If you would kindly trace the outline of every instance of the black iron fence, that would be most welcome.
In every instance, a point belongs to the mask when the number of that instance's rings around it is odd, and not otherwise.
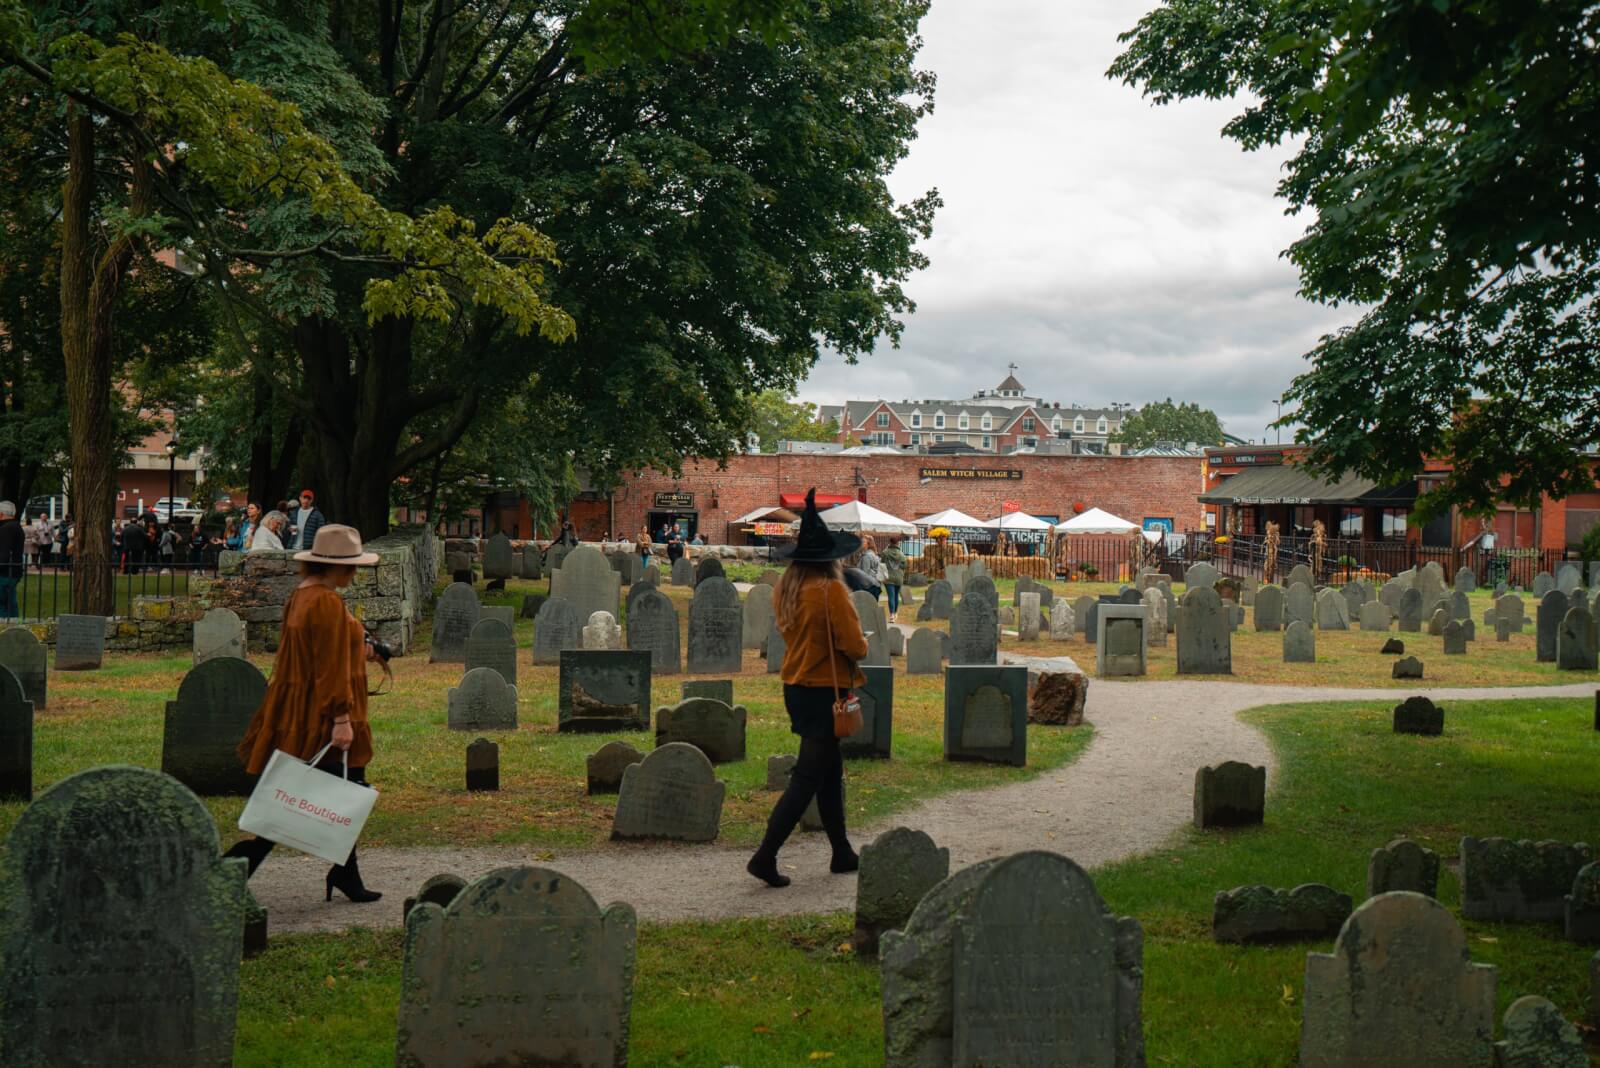
[[[1567,555],[1561,550],[1461,548],[1409,544],[1401,541],[1365,541],[1331,538],[1324,543],[1319,572],[1314,577],[1319,584],[1342,584],[1360,577],[1387,577],[1434,562],[1444,570],[1448,582],[1462,566],[1472,569],[1479,585],[1493,586],[1502,582],[1512,586],[1531,587],[1539,571],[1552,572]],[[1212,564],[1222,575],[1263,578],[1269,553],[1264,535],[1217,535],[1203,530],[1169,538],[1162,570],[1179,580],[1187,566],[1203,561]],[[1274,577],[1279,583],[1298,564],[1313,565],[1311,538],[1281,538],[1277,548]]]
[[[92,570],[104,570],[113,594],[113,616],[124,619],[132,615],[132,606],[139,598],[179,599],[189,596],[195,577],[215,575],[218,561],[215,553],[205,553],[192,560],[160,557],[134,560],[94,561],[49,557],[30,557],[10,587],[0,580],[0,618],[49,619],[73,612],[73,589]]]

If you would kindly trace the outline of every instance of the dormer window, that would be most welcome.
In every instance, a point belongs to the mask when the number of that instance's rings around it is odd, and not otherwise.
[[[941,413],[935,415],[934,420],[935,420],[934,424],[936,429],[943,429],[945,425],[945,416]]]
[[[1061,420],[1059,415],[1052,417],[1051,428],[1053,432],[1059,432],[1061,428]]]
[[[992,417],[988,414],[986,414],[982,417],[981,424],[983,430],[992,430]]]
[[[962,430],[968,429],[969,425],[969,417],[967,413],[961,413],[958,418],[958,428]]]
[[[911,416],[911,426],[914,428],[921,428],[921,416],[920,412],[914,412]]]
[[[1097,427],[1097,433],[1104,434],[1107,432],[1107,421],[1103,416],[1098,420]]]
[[[1085,423],[1082,416],[1077,416],[1074,421],[1074,432],[1081,433],[1085,430]]]

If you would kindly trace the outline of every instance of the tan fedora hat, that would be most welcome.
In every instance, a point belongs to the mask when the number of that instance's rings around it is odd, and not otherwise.
[[[362,551],[362,541],[359,532],[353,527],[335,524],[319,527],[312,549],[295,553],[293,559],[297,561],[336,565],[370,566],[379,562],[379,554]]]

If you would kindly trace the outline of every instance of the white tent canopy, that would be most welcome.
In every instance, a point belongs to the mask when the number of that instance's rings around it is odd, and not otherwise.
[[[819,515],[828,529],[854,532],[871,532],[892,533],[915,537],[917,529],[911,524],[861,501],[853,501],[820,511]],[[794,526],[798,529],[798,521]]]
[[[1004,514],[994,519],[981,524],[984,528],[1004,530],[1048,530],[1052,528],[1048,522],[1019,511]]]
[[[985,526],[984,522],[957,509],[949,508],[921,518],[914,521],[915,525],[922,528],[945,527],[980,528]]]
[[[1073,534],[1121,534],[1132,533],[1140,530],[1139,525],[1118,517],[1099,508],[1091,508],[1084,512],[1056,525],[1055,530],[1062,533]]]

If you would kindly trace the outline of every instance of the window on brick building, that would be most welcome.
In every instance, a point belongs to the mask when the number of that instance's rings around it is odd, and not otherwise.
[[[1035,419],[1030,416],[1028,417],[1024,417],[1022,421],[1022,430],[1025,432],[1032,432],[1035,428]]]
[[[1362,509],[1356,508],[1345,508],[1340,511],[1338,537],[1361,540],[1363,534],[1364,514]]]
[[[889,414],[886,412],[878,412],[876,419],[876,425],[880,428],[885,428],[889,426]]]
[[[1059,432],[1061,429],[1061,420],[1060,416],[1054,416],[1051,421],[1051,426],[1052,432]]]

